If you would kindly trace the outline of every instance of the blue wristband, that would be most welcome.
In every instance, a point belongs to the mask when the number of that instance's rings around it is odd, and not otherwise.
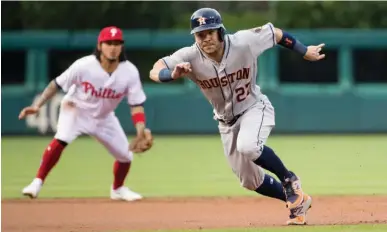
[[[162,82],[169,82],[174,80],[171,76],[172,72],[167,68],[163,68],[165,69],[161,69],[159,73],[159,80]]]
[[[293,36],[287,32],[283,31],[283,35],[281,39],[278,44],[284,47],[297,52],[304,56],[305,55],[307,51],[307,47],[298,40]]]

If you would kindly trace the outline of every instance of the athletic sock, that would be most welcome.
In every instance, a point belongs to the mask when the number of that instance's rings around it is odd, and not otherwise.
[[[121,163],[117,161],[115,161],[113,171],[114,175],[114,179],[113,188],[115,190],[120,187],[123,186],[125,179],[129,171],[131,163]]]
[[[56,139],[53,139],[47,147],[43,154],[41,164],[37,173],[36,178],[42,179],[43,183],[49,173],[59,160],[63,151],[67,144],[67,143],[64,142]]]
[[[278,199],[286,202],[286,198],[285,193],[284,193],[282,184],[280,183],[275,179],[271,176],[267,174],[265,174],[264,180],[262,184],[255,190],[256,192],[265,196]]]
[[[277,156],[271,148],[265,145],[261,155],[258,159],[254,161],[254,163],[269,171],[273,173],[278,177],[281,182],[285,182],[285,178],[289,178],[292,176],[291,174],[284,165],[280,158]]]

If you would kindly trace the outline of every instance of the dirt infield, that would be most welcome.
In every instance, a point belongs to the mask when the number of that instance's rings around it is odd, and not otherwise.
[[[108,199],[78,199],[2,200],[2,232],[16,232],[27,231],[31,232],[94,231],[119,231],[165,229],[229,228],[285,226],[288,212],[284,204],[276,200],[259,197],[260,198],[153,198],[135,202],[114,202]],[[314,197],[313,205],[309,215],[309,225],[353,224],[370,223],[374,224],[381,223],[387,224],[387,196],[369,196],[365,197]]]

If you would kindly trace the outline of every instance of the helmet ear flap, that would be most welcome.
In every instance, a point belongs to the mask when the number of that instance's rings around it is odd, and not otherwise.
[[[218,30],[220,43],[221,42],[225,41],[224,40],[225,33],[225,29],[222,27],[221,26]]]

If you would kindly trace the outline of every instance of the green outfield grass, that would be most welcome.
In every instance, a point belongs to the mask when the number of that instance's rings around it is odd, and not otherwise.
[[[256,229],[258,228],[244,229],[231,229],[209,230],[184,230],[184,232],[258,232],[256,231],[263,232],[363,232],[367,231],[376,232],[385,232],[387,229],[387,225],[352,225],[350,226],[316,226],[294,227],[268,228],[262,228]],[[152,230],[159,232],[178,232],[178,230]],[[140,232],[148,232],[146,231],[137,231]]]
[[[387,175],[387,135],[341,136],[330,136],[271,136],[267,143],[278,153],[288,167],[295,171],[302,179],[304,189],[309,193],[315,195],[354,194],[387,194],[387,183],[384,179]],[[229,167],[223,155],[223,148],[218,136],[183,136],[156,136],[154,147],[151,151],[141,156],[136,156],[130,175],[126,182],[131,188],[147,197],[160,196],[218,196],[257,195],[243,189]],[[112,169],[113,159],[103,147],[94,140],[87,137],[82,137],[69,146],[63,155],[58,165],[48,178],[40,197],[104,197],[109,196],[109,190],[112,180]],[[2,137],[2,198],[19,198],[21,189],[31,181],[35,174],[40,162],[42,152],[51,139],[48,137]]]

